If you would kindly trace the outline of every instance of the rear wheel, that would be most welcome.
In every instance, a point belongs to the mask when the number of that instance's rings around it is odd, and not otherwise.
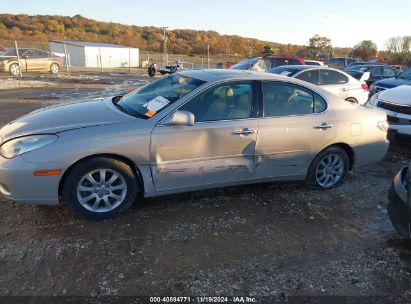
[[[307,174],[306,183],[307,187],[314,189],[329,189],[334,188],[340,186],[348,170],[350,163],[349,157],[347,153],[342,148],[336,147],[329,147],[318,154],[315,158],[311,164]]]
[[[18,76],[20,73],[20,66],[16,63],[14,63],[10,65],[9,69],[9,73],[14,76]]]
[[[55,75],[56,74],[58,74],[60,70],[59,67],[60,66],[56,63],[52,63],[50,67],[50,72]]]
[[[137,180],[131,167],[119,160],[107,158],[96,158],[79,163],[71,170],[65,180],[62,191],[63,200],[71,209],[84,218],[94,220],[102,220],[112,218],[122,213],[127,210],[133,205],[139,188]]]

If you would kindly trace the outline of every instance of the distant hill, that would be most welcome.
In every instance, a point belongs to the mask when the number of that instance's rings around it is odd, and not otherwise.
[[[141,50],[161,52],[162,47],[163,34],[161,28],[151,27],[130,26],[117,23],[100,22],[77,15],[73,17],[42,15],[31,16],[25,15],[0,14],[0,40],[10,40],[46,42],[50,39],[59,39],[114,43],[140,48]],[[263,41],[256,39],[242,37],[234,35],[221,35],[214,31],[201,31],[184,29],[168,31],[168,52],[177,54],[202,55],[207,54],[207,45],[210,45],[210,53],[214,55],[227,54],[240,56],[261,55],[264,49],[270,49],[279,54],[298,54],[303,55],[305,46],[303,46]]]

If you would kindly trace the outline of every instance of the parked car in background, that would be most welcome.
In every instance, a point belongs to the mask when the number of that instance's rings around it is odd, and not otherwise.
[[[289,65],[305,65],[305,60],[302,58],[297,56],[277,55],[268,55],[263,57],[263,59],[267,68],[266,71],[272,68],[280,66]]]
[[[263,72],[267,70],[267,68],[264,61],[261,57],[251,57],[253,58],[248,58],[237,63],[231,66],[230,69],[235,70],[246,70],[259,71]]]
[[[382,160],[388,149],[386,116],[383,112],[346,103],[318,86],[296,79],[271,74],[228,70],[193,70],[180,72],[166,76],[122,97],[65,105],[43,109],[17,119],[0,129],[0,191],[7,199],[34,204],[58,205],[63,202],[76,212],[87,218],[98,220],[113,217],[131,207],[134,201],[141,198],[202,189],[281,180],[303,180],[309,188],[328,189],[341,185],[348,170]]]
[[[363,60],[358,58],[340,57],[333,57],[335,58],[331,58],[327,61],[327,65],[331,67],[339,69],[343,69],[347,67],[351,64],[356,63],[360,63],[364,62]]]
[[[231,69],[238,70],[248,70],[264,72],[271,68],[284,65],[304,65],[305,63],[304,59],[296,56],[271,55],[261,57],[257,57],[249,58],[239,62],[231,67]]]
[[[391,187],[389,191],[389,204],[387,209],[388,211],[389,217],[398,234],[402,236],[407,238],[411,238],[411,161],[409,166],[402,169],[394,178]]]
[[[357,103],[361,105],[365,104],[368,98],[368,88],[365,82],[360,81],[341,71],[336,69],[325,67],[319,67],[304,65],[299,65],[295,66],[282,66],[268,70],[269,73],[277,74],[295,78],[306,81],[319,86],[341,98],[353,103]]]
[[[376,108],[385,111],[387,114],[387,119],[389,126],[388,138],[392,141],[397,141],[407,145],[411,146],[411,85],[403,85],[392,89],[380,91],[372,96],[366,105],[372,108]]]
[[[410,85],[411,83],[411,68],[408,68],[408,69],[398,74],[394,77],[382,80],[377,81],[372,84],[369,89],[369,97],[381,91],[397,87],[397,86],[406,85]]]
[[[20,48],[19,51],[20,66],[17,58],[17,54],[16,49],[9,49],[4,53],[0,55],[0,71],[9,73],[14,76],[20,75],[20,68],[23,72],[34,71],[48,71],[53,74],[58,74],[60,70],[64,65],[64,58],[48,52],[42,50],[30,48]]]
[[[348,74],[355,78],[359,80],[365,81],[369,87],[376,81],[380,80],[394,77],[399,74],[399,71],[395,68],[389,65],[379,64],[366,64],[364,65],[358,65],[346,68],[344,71]]]
[[[305,59],[304,61],[306,65],[319,66],[325,66],[325,65],[323,61],[309,60]]]

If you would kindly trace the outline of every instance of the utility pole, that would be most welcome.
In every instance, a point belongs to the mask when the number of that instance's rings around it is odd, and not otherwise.
[[[159,28],[163,29],[163,64],[164,66],[168,65],[168,55],[167,46],[168,38],[166,32],[166,30],[169,28],[167,27],[161,27]]]
[[[207,48],[207,52],[208,60],[207,58],[208,62],[208,69],[210,69],[210,47],[208,43]]]

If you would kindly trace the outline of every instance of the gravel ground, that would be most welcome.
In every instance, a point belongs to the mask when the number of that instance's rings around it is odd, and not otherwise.
[[[392,177],[411,157],[411,149],[392,146],[384,161],[351,172],[342,187],[325,192],[306,190],[302,183],[272,183],[196,192],[144,200],[129,213],[119,218],[103,222],[87,222],[77,218],[64,208],[25,205],[9,202],[0,196],[0,295],[48,296],[53,295],[92,296],[155,296],[225,295],[274,296],[286,299],[290,296],[346,296],[366,302],[370,299],[378,299],[383,302],[405,302],[411,298],[411,242],[397,236],[387,216],[387,193]],[[51,104],[124,93],[148,81],[145,75],[110,75],[104,77],[94,76],[26,78],[22,80],[0,78],[0,125],[37,108]]]

